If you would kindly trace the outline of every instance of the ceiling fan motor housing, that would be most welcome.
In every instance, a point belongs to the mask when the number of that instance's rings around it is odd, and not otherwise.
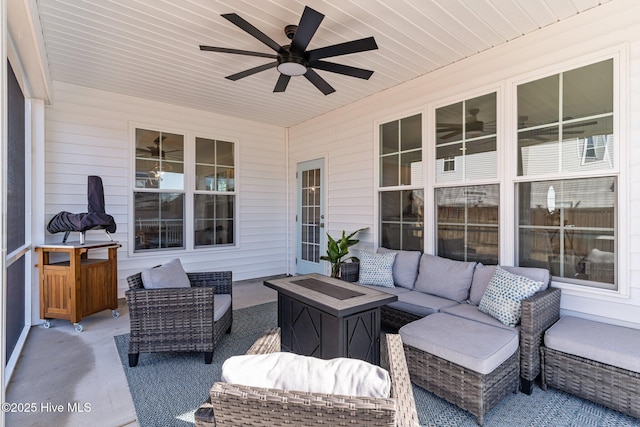
[[[292,40],[298,27],[297,25],[291,24],[286,26],[285,25],[284,32],[286,36],[289,40]]]
[[[277,63],[278,61],[277,69],[280,73],[291,76],[297,76],[305,74],[307,70],[308,63],[303,55],[283,48],[277,55]]]

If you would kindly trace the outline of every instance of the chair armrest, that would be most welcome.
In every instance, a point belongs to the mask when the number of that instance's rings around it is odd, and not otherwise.
[[[232,295],[232,271],[221,271],[219,272],[191,272],[187,273],[190,282],[192,287],[211,287],[215,289],[214,293],[219,294],[227,294]]]
[[[215,414],[215,425],[220,426],[255,425],[315,425],[320,423],[328,425],[346,425],[360,421],[370,412],[397,412],[396,402],[389,398],[373,398],[337,395],[260,388],[241,385],[216,382],[211,389],[212,410]],[[196,426],[212,426],[204,421],[204,409],[196,419]]]
[[[540,355],[539,350],[542,340],[545,331],[560,318],[560,308],[561,290],[556,288],[549,288],[522,301],[522,313],[520,335],[520,355],[521,377],[531,381],[535,379],[540,372]]]
[[[400,426],[418,426],[418,419],[413,392],[402,341],[400,334],[385,334],[384,339],[385,345],[382,346],[386,352],[383,359],[388,364],[388,368],[391,379],[391,396],[397,403],[397,424]]]
[[[208,287],[192,287],[186,288],[140,289],[129,289],[125,293],[129,309],[131,331],[133,335],[140,329],[143,322],[146,330],[153,330],[159,328],[167,332],[176,328],[176,319],[180,320],[179,325],[181,329],[188,328],[190,324],[199,325],[209,323],[213,326],[214,299],[215,289]],[[183,314],[189,312],[189,317]]]
[[[256,340],[246,353],[247,355],[254,354],[266,354],[280,351],[280,327],[274,327],[266,330],[262,336]],[[214,415],[213,406],[211,402],[211,395],[198,409],[195,413],[195,423],[197,427],[215,427],[216,423]],[[215,383],[218,384],[225,384],[223,383]]]
[[[265,354],[277,352],[281,351],[280,331],[280,327],[274,327],[266,330],[264,334],[252,345],[246,353],[248,355]]]

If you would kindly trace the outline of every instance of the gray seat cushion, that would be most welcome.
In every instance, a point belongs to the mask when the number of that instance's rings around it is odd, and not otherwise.
[[[382,247],[377,248],[377,253],[383,253],[396,252],[396,257],[393,266],[393,272],[392,272],[395,285],[409,289],[413,289],[417,278],[420,260],[422,253],[419,251],[393,250]]]
[[[427,254],[423,254],[421,257],[418,275],[414,289],[422,292],[431,294],[456,301],[461,302],[468,298],[474,272],[475,262],[468,262],[456,261],[440,257]]]
[[[544,338],[544,343],[546,347],[566,353],[636,372],[640,374],[640,330],[569,316],[562,318],[546,331]]]
[[[462,303],[454,306],[443,308],[441,312],[454,315],[460,317],[471,320],[480,322],[485,324],[511,330],[515,328],[513,327],[507,326],[495,318],[479,310],[478,306],[466,303]],[[519,330],[519,324],[515,329]]]
[[[481,374],[487,374],[493,371],[517,351],[519,342],[518,333],[515,329],[509,330],[470,320],[444,313],[437,313],[410,323],[404,326],[399,330],[403,343],[434,355]]]
[[[215,294],[214,297],[214,322],[219,321],[226,312],[231,306],[232,299],[230,294]]]
[[[416,291],[409,291],[398,294],[398,301],[388,304],[389,307],[419,316],[427,316],[437,312],[447,307],[458,305],[460,303],[448,299]]]

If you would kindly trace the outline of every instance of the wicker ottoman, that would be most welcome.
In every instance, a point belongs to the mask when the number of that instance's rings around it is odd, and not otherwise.
[[[399,333],[403,340],[411,382],[471,413],[477,417],[478,423],[482,426],[486,414],[509,393],[517,393],[519,385],[519,340],[517,331],[500,328],[445,313],[436,313],[401,327]]]
[[[544,344],[541,348],[542,377],[542,387],[545,391],[548,386],[556,388],[640,419],[640,334],[639,330],[568,316],[562,318],[545,333]]]

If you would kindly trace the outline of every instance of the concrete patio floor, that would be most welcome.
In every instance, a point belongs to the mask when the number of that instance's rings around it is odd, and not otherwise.
[[[41,426],[45,427],[82,426],[104,427],[127,426],[139,426],[125,375],[112,336],[129,333],[129,319],[126,301],[122,298],[119,302],[120,317],[114,319],[111,312],[107,310],[88,317],[82,320],[84,331],[80,333],[76,332],[72,323],[62,320],[52,320],[49,330],[41,326],[33,326],[7,389],[7,402],[27,404],[31,412],[7,413],[5,420],[7,427]],[[263,285],[264,278],[233,282],[233,308],[237,309],[277,300],[277,292]]]

